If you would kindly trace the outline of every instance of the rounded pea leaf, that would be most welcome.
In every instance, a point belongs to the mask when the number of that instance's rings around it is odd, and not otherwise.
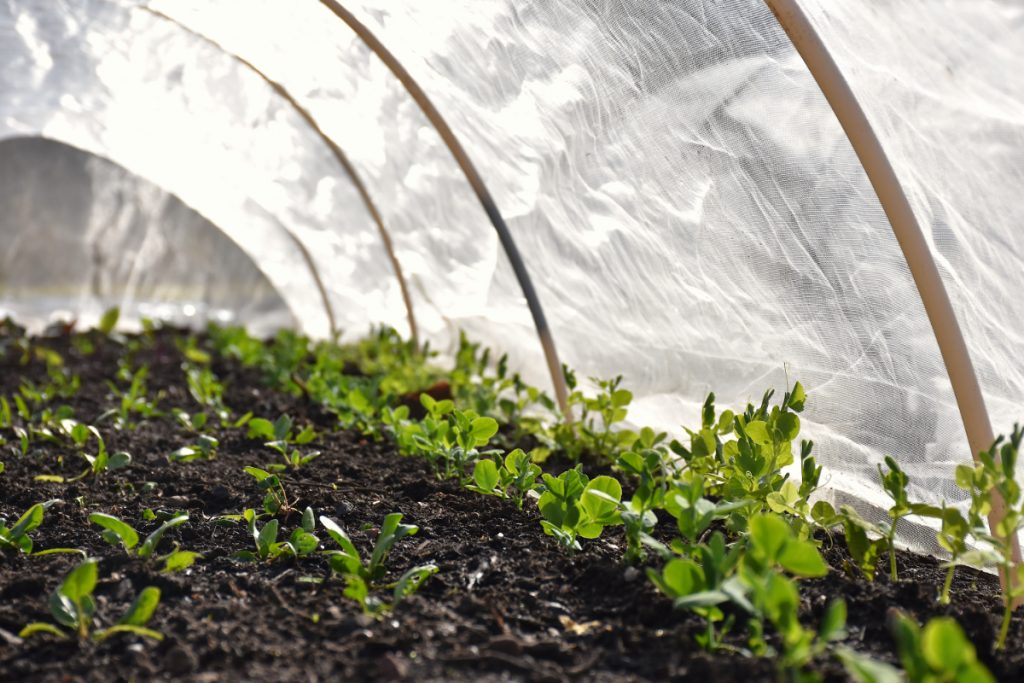
[[[817,548],[812,542],[804,540],[794,539],[787,542],[778,558],[779,564],[792,574],[804,577],[819,577],[827,574],[828,569]]]
[[[607,524],[615,522],[614,516],[622,496],[622,488],[620,483],[613,477],[602,475],[591,480],[584,489],[581,499],[581,503],[585,511],[591,520]]]
[[[752,543],[768,560],[773,562],[777,560],[781,551],[792,535],[792,531],[788,524],[780,516],[773,514],[760,514],[749,518],[749,532]]]
[[[948,617],[938,617],[929,621],[923,630],[921,639],[922,653],[928,664],[933,670],[947,672],[955,672],[963,665],[971,663],[975,660],[975,652],[973,647],[966,638],[960,626],[952,619]]]
[[[473,477],[476,484],[481,490],[492,492],[499,482],[499,472],[495,463],[489,459],[484,459],[476,462],[473,473]]]
[[[495,419],[488,417],[478,417],[473,420],[471,424],[471,435],[477,445],[485,444],[488,440],[496,434],[498,430],[498,424]]]

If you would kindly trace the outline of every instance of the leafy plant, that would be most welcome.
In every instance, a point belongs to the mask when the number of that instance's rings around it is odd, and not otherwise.
[[[168,462],[190,462],[196,460],[211,460],[215,459],[217,449],[219,445],[218,439],[204,434],[200,434],[197,439],[195,444],[182,447],[171,453],[168,457]]]
[[[904,614],[897,611],[892,614],[890,625],[896,641],[898,654],[909,683],[994,683],[995,679],[985,666],[977,660],[975,648],[965,636],[960,626],[950,617],[934,617],[922,629],[917,622]]]
[[[292,434],[293,420],[286,414],[282,414],[274,423],[262,418],[254,418],[248,421],[247,437],[251,439],[256,438],[262,438],[269,439],[264,445],[278,452],[284,460],[284,465],[269,465],[268,469],[275,469],[287,467],[296,469],[319,457],[320,451],[315,451],[304,455],[297,449],[289,449],[290,445],[304,445],[312,441],[316,436],[315,431],[312,426],[308,425],[296,434]]]
[[[137,530],[117,517],[103,513],[91,513],[89,517],[89,521],[102,527],[101,535],[106,542],[114,546],[121,545],[127,554],[146,559],[154,557],[158,546],[166,532],[187,522],[189,518],[188,513],[180,513],[165,521],[145,538],[139,546],[140,535]],[[196,552],[179,550],[176,544],[175,550],[159,558],[165,562],[164,571],[176,571],[189,567],[200,555]]]
[[[297,558],[310,555],[318,548],[319,540],[313,533],[315,529],[315,514],[311,507],[307,507],[302,516],[300,527],[294,530],[287,541],[278,541],[279,523],[277,519],[270,519],[261,530],[256,524],[256,512],[251,509],[246,509],[242,516],[246,522],[255,544],[255,551],[240,551],[234,554],[235,559],[250,561],[267,561],[287,557]]]
[[[978,464],[974,466],[961,465],[956,468],[955,475],[957,485],[966,490],[971,498],[968,519],[972,535],[992,548],[992,552],[973,552],[969,558],[978,564],[997,567],[1006,585],[1003,591],[1004,612],[996,644],[996,650],[1004,647],[1014,604],[1017,598],[1024,594],[1024,566],[1014,566],[1014,541],[1024,522],[1024,498],[1015,476],[1016,463],[1024,433],[1020,425],[1015,425],[1008,440],[1000,435],[988,450],[979,453]],[[985,518],[991,509],[993,495],[1001,496],[1004,506],[1004,515],[998,526],[989,534]]]
[[[122,451],[108,453],[105,442],[97,428],[71,419],[65,419],[60,421],[61,429],[71,440],[88,464],[88,468],[68,481],[77,481],[89,475],[98,476],[106,472],[125,468],[129,466],[132,459],[129,453]],[[86,449],[91,439],[96,441],[96,455],[89,453]]]
[[[34,504],[20,516],[18,520],[8,529],[6,518],[0,517],[0,551],[14,551],[29,555],[43,555],[59,553],[70,553],[81,552],[80,550],[67,548],[54,548],[33,552],[34,542],[29,534],[42,524],[44,517],[44,512],[60,500],[51,500],[43,503]]]
[[[116,624],[95,631],[92,627],[96,605],[92,594],[97,584],[98,568],[96,559],[89,559],[73,569],[50,597],[49,604],[51,615],[59,625],[73,630],[80,639],[90,638],[99,642],[118,633],[129,633],[157,640],[162,640],[162,634],[146,627],[160,602],[160,590],[152,585],[143,589]],[[62,638],[69,637],[67,633],[54,624],[43,622],[33,622],[24,627],[19,634],[23,639],[42,632]]]
[[[266,513],[273,516],[280,513],[287,516],[296,510],[297,501],[290,502],[279,474],[273,474],[260,468],[247,466],[242,469],[256,480],[258,489],[264,492],[263,508]]]
[[[534,489],[536,481],[541,473],[541,468],[532,462],[531,457],[521,449],[516,449],[506,454],[500,465],[496,461],[489,458],[482,458],[476,462],[473,472],[473,484],[466,486],[471,490],[488,495],[513,499],[520,510],[527,494]]]
[[[555,477],[546,473],[542,475],[543,484],[539,489],[538,507],[543,518],[541,524],[546,534],[555,537],[561,547],[571,554],[581,549],[576,537],[591,539],[599,537],[605,527],[622,523],[619,509],[622,493],[621,484],[614,478],[604,475],[589,479],[578,466]]]
[[[149,371],[148,367],[142,366],[134,371],[123,357],[119,362],[118,380],[128,383],[127,388],[121,389],[113,382],[108,382],[108,386],[111,392],[118,400],[118,406],[102,413],[96,422],[112,417],[117,428],[133,429],[136,425],[132,417],[137,416],[143,419],[149,419],[160,415],[157,405],[158,400],[150,400],[147,394],[147,380]]]
[[[331,569],[343,576],[346,583],[345,595],[358,602],[366,614],[379,616],[396,605],[403,599],[417,590],[427,578],[438,571],[438,567],[432,564],[414,567],[405,572],[392,587],[393,604],[387,605],[370,593],[385,573],[385,562],[393,546],[402,538],[416,534],[419,530],[418,526],[401,524],[402,513],[391,513],[386,516],[368,562],[364,560],[347,534],[337,523],[325,516],[320,517],[321,524],[340,549],[327,551]]]

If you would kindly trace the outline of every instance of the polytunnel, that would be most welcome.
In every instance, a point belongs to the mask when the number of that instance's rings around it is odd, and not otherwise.
[[[558,393],[559,362],[587,377],[623,376],[636,397],[629,419],[675,432],[695,421],[709,389],[722,405],[739,405],[798,378],[814,397],[803,420],[836,498],[885,508],[875,468],[889,454],[909,472],[914,497],[929,502],[964,501],[952,471],[1020,417],[1024,401],[1022,345],[1024,126],[1024,9],[1014,0],[833,3],[816,0],[621,1],[617,0],[311,1],[81,0],[57,3],[7,0],[0,9],[0,235],[0,311],[42,327],[55,311],[90,321],[116,303],[127,320],[155,316],[183,322],[234,321],[265,331],[288,325],[318,337],[355,338],[381,323],[448,351],[460,332],[508,354],[527,379]],[[903,540],[927,546],[929,534],[917,530]]]

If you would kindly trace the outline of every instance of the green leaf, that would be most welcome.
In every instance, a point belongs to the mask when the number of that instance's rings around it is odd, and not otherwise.
[[[86,555],[85,551],[80,549],[59,547],[57,548],[53,548],[37,551],[32,553],[33,557],[45,556],[55,554],[75,554],[73,553],[81,554],[84,558]]]
[[[58,590],[59,594],[63,595],[74,603],[78,603],[84,598],[90,596],[96,586],[98,575],[98,568],[97,561],[90,559],[80,564],[71,571],[64,580]]]
[[[40,622],[34,622],[25,626],[18,634],[19,638],[27,638],[40,633],[50,634],[62,638],[68,638],[67,634],[52,624]]]
[[[89,521],[111,531],[120,542],[126,551],[129,551],[136,546],[139,540],[137,532],[130,526],[116,517],[102,513],[93,513],[89,515]]]
[[[780,553],[792,535],[792,531],[788,524],[779,516],[774,514],[758,514],[749,519],[749,530],[750,538],[754,546],[771,562],[777,561]]]
[[[315,528],[315,514],[312,507],[307,506],[304,511],[301,520],[301,528],[308,533],[312,533]]]
[[[183,524],[189,520],[189,513],[182,513],[165,522],[147,537],[138,551],[138,555],[143,558],[151,556],[156,549],[163,535],[170,529]]]
[[[166,557],[164,566],[162,571],[168,573],[181,571],[191,566],[198,559],[202,559],[203,556],[199,553],[191,551],[175,551]]]
[[[836,599],[831,602],[826,610],[819,629],[819,636],[823,642],[830,642],[841,639],[845,637],[845,628],[847,617],[847,610],[845,601],[841,599]]]
[[[479,417],[472,420],[470,433],[476,446],[486,444],[490,438],[494,436],[498,430],[498,424],[495,419],[488,417]]]
[[[474,467],[473,478],[477,486],[484,491],[489,492],[493,491],[500,479],[499,472],[496,464],[491,459],[483,459],[477,461]]]
[[[117,623],[120,624],[143,626],[149,621],[160,602],[161,593],[159,589],[152,586],[148,586],[141,591],[127,611]]]
[[[856,683],[903,683],[903,678],[897,668],[845,647],[839,647],[836,651],[846,671]]]
[[[290,538],[290,542],[295,550],[297,555],[306,555],[316,550],[319,544],[319,540],[316,536],[301,529],[296,529],[292,534]]]
[[[256,467],[246,466],[242,469],[255,478],[259,483],[273,476],[265,470]]]
[[[703,569],[692,560],[676,558],[668,562],[663,569],[661,576],[663,583],[660,587],[669,597],[678,598],[702,591],[705,589]]]
[[[805,406],[806,398],[806,393],[801,383],[796,381],[790,395],[788,406],[793,410],[797,412],[802,412]]]
[[[599,523],[611,519],[618,509],[618,505],[622,496],[622,488],[620,483],[613,477],[602,475],[591,480],[584,488],[581,498],[581,505],[591,520]]]
[[[38,503],[33,505],[22,515],[14,526],[8,531],[8,537],[12,539],[16,539],[36,529],[42,522],[44,514],[44,506]]]
[[[160,642],[164,636],[159,632],[142,626],[131,624],[118,624],[94,633],[94,640],[101,641],[111,636],[121,633],[128,633],[152,639]]]
[[[109,336],[116,326],[119,319],[120,313],[119,307],[115,306],[106,310],[101,317],[97,328],[104,336]]]
[[[396,604],[408,596],[416,592],[425,580],[439,571],[437,565],[429,564],[412,568],[405,572],[399,579],[394,588],[393,597]]]
[[[809,541],[797,539],[792,539],[787,542],[778,558],[779,564],[788,571],[795,575],[805,577],[821,577],[827,574],[828,568],[815,545]]]
[[[264,559],[269,556],[271,545],[276,542],[279,528],[279,523],[277,519],[271,519],[260,531],[257,537],[256,542],[260,557]]]
[[[962,665],[975,661],[975,649],[966,638],[959,624],[953,619],[949,617],[937,617],[930,620],[923,629],[921,639],[921,646],[924,659],[933,670],[941,672],[956,672]]]
[[[269,420],[262,418],[253,418],[248,423],[247,438],[252,439],[267,440],[271,440],[275,439],[274,426]]]

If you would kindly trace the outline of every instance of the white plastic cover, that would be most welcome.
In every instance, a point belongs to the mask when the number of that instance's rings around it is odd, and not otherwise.
[[[953,395],[917,291],[873,190],[832,112],[780,26],[761,0],[700,1],[364,0],[345,4],[394,52],[434,101],[479,167],[524,254],[564,361],[584,375],[623,375],[638,397],[633,419],[674,430],[693,422],[706,390],[716,390],[720,404],[736,405],[798,377],[812,392],[805,425],[832,477],[831,489],[869,504],[881,503],[874,466],[888,453],[907,465],[919,499],[957,499],[951,468],[970,457]],[[372,225],[343,173],[313,133],[261,78],[196,33],[251,62],[290,91],[354,162],[383,214],[411,286],[422,333],[444,347],[458,328],[504,351],[538,384],[547,382],[531,319],[495,235],[448,150],[398,82],[347,27],[317,2],[159,0],[151,4],[171,21],[124,2],[7,0],[0,14],[0,135],[45,135],[107,158],[173,193],[220,228],[252,258],[307,332],[326,332],[322,302],[286,230],[308,246],[342,328],[354,335],[376,321],[405,328],[399,289]],[[1014,361],[1024,334],[1024,249],[1014,237],[1024,217],[1018,195],[1024,170],[1024,26],[1024,9],[1014,0],[959,3],[905,0],[883,3],[803,2],[881,135],[926,231],[963,325],[998,432],[1006,431],[1024,407],[1024,368]]]

